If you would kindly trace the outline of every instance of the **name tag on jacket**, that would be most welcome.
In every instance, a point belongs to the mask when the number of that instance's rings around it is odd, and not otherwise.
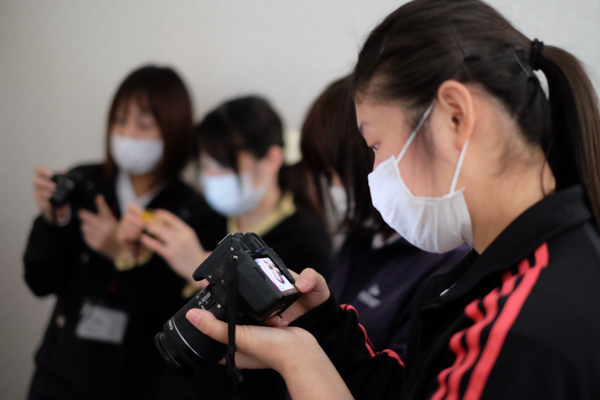
[[[76,336],[82,339],[86,339],[115,344],[121,344],[123,340],[128,320],[128,315],[123,311],[96,304],[86,300],[81,310],[81,318],[76,329]]]

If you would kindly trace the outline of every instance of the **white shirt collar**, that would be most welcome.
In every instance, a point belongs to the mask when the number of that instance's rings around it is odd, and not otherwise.
[[[116,195],[118,202],[121,215],[124,215],[129,204],[134,203],[138,205],[142,208],[145,208],[163,188],[165,184],[160,183],[151,188],[148,192],[139,197],[136,195],[132,185],[130,177],[128,173],[123,171],[119,171],[116,182]]]

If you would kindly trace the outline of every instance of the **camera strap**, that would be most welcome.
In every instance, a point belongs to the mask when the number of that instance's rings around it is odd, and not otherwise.
[[[51,204],[51,210],[53,225],[58,226],[59,226],[59,222],[58,220],[56,206],[53,205],[55,204]]]
[[[235,342],[236,322],[237,306],[236,308],[237,274],[237,270],[236,266],[238,258],[237,255],[234,255],[231,262],[225,264],[225,270],[226,291],[227,301],[227,312],[228,334],[228,338],[227,353],[225,357],[226,361],[226,366],[228,373],[232,378],[233,388],[233,399],[235,400],[239,399],[238,393],[238,384],[243,383],[243,376],[235,364],[235,357],[236,347]]]

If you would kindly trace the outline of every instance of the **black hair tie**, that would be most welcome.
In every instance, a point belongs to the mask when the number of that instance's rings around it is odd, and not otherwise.
[[[533,71],[536,71],[541,69],[542,56],[542,52],[544,47],[544,43],[540,41],[537,38],[533,40],[531,53],[530,64]]]

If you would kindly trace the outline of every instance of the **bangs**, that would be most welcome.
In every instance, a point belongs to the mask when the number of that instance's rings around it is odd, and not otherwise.
[[[238,152],[244,148],[243,143],[239,134],[227,124],[223,117],[219,115],[218,111],[214,111],[206,116],[196,129],[197,147],[197,154],[205,153],[215,160],[224,167],[233,169],[236,173],[238,172],[237,157]]]
[[[112,123],[116,120],[117,115],[124,110],[126,113],[129,109],[129,106],[132,101],[136,101],[135,102],[142,112],[151,114],[154,116],[156,115],[151,106],[146,89],[139,88],[131,88],[128,90],[130,88],[121,88],[126,90],[121,90],[115,95],[109,118],[109,122]]]

